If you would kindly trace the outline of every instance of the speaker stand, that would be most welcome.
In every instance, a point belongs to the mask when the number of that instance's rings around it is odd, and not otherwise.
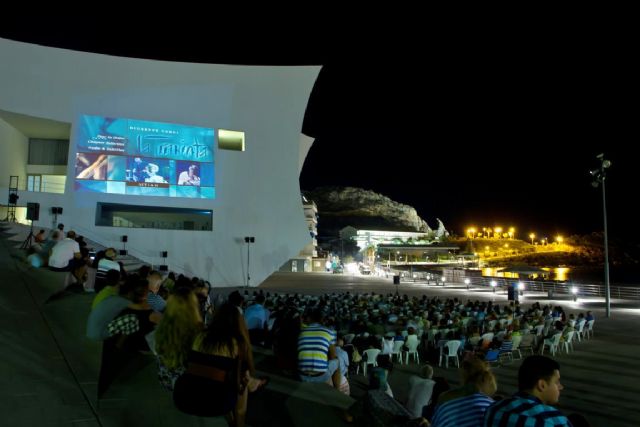
[[[32,219],[31,224],[30,231],[27,237],[24,241],[20,247],[22,249],[27,249],[31,248],[33,239],[34,239],[33,228],[33,221]]]

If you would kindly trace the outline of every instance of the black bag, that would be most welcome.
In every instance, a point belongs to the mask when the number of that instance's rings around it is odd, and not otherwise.
[[[175,382],[173,396],[174,403],[179,410],[188,414],[205,417],[219,416],[228,414],[235,408],[239,393],[240,367],[239,358],[232,359],[227,357],[217,356],[191,351],[188,359],[187,370]]]

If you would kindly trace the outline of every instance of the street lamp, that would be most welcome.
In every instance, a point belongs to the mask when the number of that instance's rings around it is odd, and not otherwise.
[[[531,244],[534,245],[534,241],[535,235],[534,233],[530,233],[529,236],[529,237],[531,240]]]
[[[604,152],[596,156],[601,162],[600,168],[589,171],[594,180],[593,180],[592,184],[596,189],[600,184],[602,188],[603,220],[604,226],[604,249],[605,259],[604,264],[605,286],[606,312],[606,317],[610,318],[610,288],[609,271],[608,248],[608,241],[607,218],[606,204],[605,187],[606,170],[611,166],[611,161],[604,159]]]

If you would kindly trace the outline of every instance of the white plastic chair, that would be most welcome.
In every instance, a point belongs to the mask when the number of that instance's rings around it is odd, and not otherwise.
[[[518,353],[518,359],[522,359],[522,355],[521,350],[529,350],[532,356],[534,352],[533,349],[534,341],[536,337],[534,334],[528,334],[522,335],[518,346],[512,350],[512,356],[514,351]],[[514,338],[515,340],[515,335]]]
[[[347,344],[351,344],[355,336],[355,334],[351,333],[344,335],[344,343]]]
[[[584,333],[584,328],[586,324],[585,320],[581,322],[577,323],[577,327],[575,335],[579,343],[580,342],[582,341],[582,337]]]
[[[595,320],[591,320],[586,323],[585,331],[585,335],[588,339],[592,338],[594,333],[593,328],[593,327]]]
[[[409,340],[409,338],[413,336],[409,336],[407,341],[406,344],[408,350],[404,351],[405,355],[405,364],[408,364],[409,356],[413,355],[415,363],[419,363],[419,355],[417,349],[419,343],[417,339],[413,340]]]
[[[573,345],[572,340],[575,333],[575,331],[571,331],[567,333],[567,338],[566,336],[565,340],[560,342],[561,347],[565,349],[565,353],[568,355],[570,347],[573,352]]]
[[[459,363],[458,352],[460,345],[460,340],[451,340],[446,342],[441,353],[441,360],[444,356],[445,362],[445,368],[448,368],[448,361],[451,357],[455,358],[456,366],[459,367]],[[441,365],[442,359],[440,362],[440,367]]]
[[[404,341],[400,340],[394,341],[393,348],[393,349],[391,353],[391,359],[393,362],[393,357],[396,356],[401,365],[402,363],[402,348],[404,344]]]
[[[523,337],[522,335],[513,335],[511,341],[512,341],[512,345],[511,350],[507,353],[506,353],[512,362],[513,360],[513,352],[518,351],[519,354],[519,347],[522,341]],[[520,357],[521,359],[521,354]]]
[[[555,355],[560,342],[561,336],[562,338],[562,333],[558,331],[553,337],[549,339],[545,339],[542,346],[540,354],[544,354],[544,349],[548,346],[552,355]]]
[[[367,373],[367,365],[373,365],[373,367],[377,367],[377,358],[380,353],[380,349],[368,349],[364,351],[364,353],[362,362],[363,366],[363,372],[366,377]]]
[[[493,340],[494,336],[494,334],[490,332],[489,333],[485,333],[485,334],[481,336],[482,343],[481,345],[483,349],[487,349],[490,345]]]

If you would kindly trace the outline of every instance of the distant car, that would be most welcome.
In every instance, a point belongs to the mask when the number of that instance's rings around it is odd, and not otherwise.
[[[367,266],[363,266],[365,265],[361,266],[360,267],[360,273],[363,275],[370,275],[371,273],[371,269]]]

